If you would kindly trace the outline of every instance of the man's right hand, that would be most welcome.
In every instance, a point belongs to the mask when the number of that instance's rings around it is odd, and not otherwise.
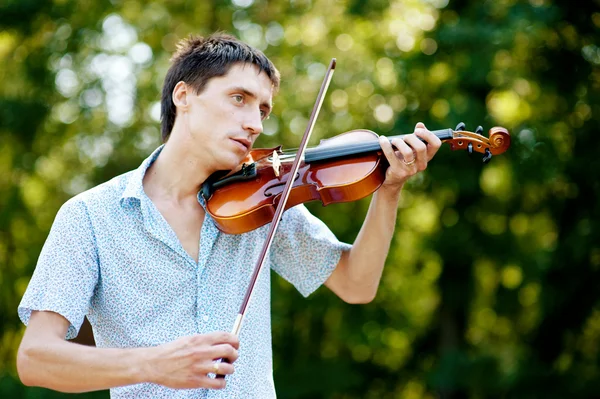
[[[209,377],[209,373],[225,375],[233,374],[234,370],[233,362],[238,359],[239,340],[236,336],[227,332],[214,332],[206,334],[183,337],[172,342],[155,347],[151,349],[146,367],[151,382],[172,388],[181,389],[200,388],[221,389],[225,387],[226,383],[225,379],[217,379]],[[215,364],[218,359],[226,359],[230,363],[218,362],[218,370],[215,369]]]

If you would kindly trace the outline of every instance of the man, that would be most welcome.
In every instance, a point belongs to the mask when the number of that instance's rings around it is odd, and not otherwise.
[[[200,186],[213,172],[234,169],[240,164],[263,129],[262,122],[271,113],[272,97],[279,84],[279,73],[265,55],[228,35],[216,35],[206,38],[191,38],[182,42],[165,79],[162,100],[162,131],[164,143],[136,170],[117,177],[67,201],[57,215],[28,288],[19,307],[19,316],[28,325],[19,350],[17,364],[22,383],[67,392],[81,392],[111,388],[112,398],[275,398],[272,369],[270,317],[270,273],[261,272],[239,338],[229,334],[265,236],[267,226],[237,236],[220,233],[204,210],[205,202],[198,194]],[[425,168],[440,146],[440,140],[419,123],[414,134],[393,142],[396,152],[388,140],[381,138],[382,149],[390,163],[383,186],[375,193],[361,232],[352,246],[339,242],[327,228],[301,205],[285,212],[267,263],[306,296],[323,284],[348,303],[367,303],[374,298],[393,234],[400,191],[406,179]],[[76,336],[85,315],[93,326],[97,347],[82,346],[65,340]],[[214,361],[226,357],[232,364]],[[228,376],[224,379],[213,378],[215,373]]]

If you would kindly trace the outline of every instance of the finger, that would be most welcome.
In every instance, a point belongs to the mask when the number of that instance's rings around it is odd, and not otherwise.
[[[229,375],[234,373],[235,368],[232,364],[224,362],[213,362],[209,363],[203,363],[201,370],[202,374],[206,374],[211,373],[217,375]]]
[[[419,170],[423,170],[426,168],[428,159],[427,148],[426,144],[421,141],[415,134],[411,134],[404,137],[406,144],[412,148],[417,163],[417,167]]]
[[[227,362],[232,363],[238,359],[239,355],[238,350],[228,344],[218,344],[220,345],[215,345],[211,347],[210,352],[211,357],[213,360],[218,359],[227,359]]]
[[[397,165],[399,161],[397,156],[396,156],[393,148],[388,138],[382,135],[380,136],[379,137],[379,142],[383,152],[390,165]]]
[[[400,138],[392,139],[392,143],[400,153],[405,164],[406,163],[411,163],[416,159],[416,155],[412,148],[406,143],[404,139]]]
[[[424,140],[427,144],[427,160],[430,161],[440,148],[442,143],[440,139],[434,134],[430,131],[426,129],[416,129],[415,134],[417,136]]]
[[[232,346],[237,349],[239,348],[239,339],[236,335],[226,332],[220,331],[218,332],[213,332],[206,335],[207,341],[210,345],[223,344],[228,344]]]
[[[222,389],[226,387],[226,380],[224,379],[211,378],[207,376],[199,376],[197,381],[198,381],[197,387],[200,388],[218,389]]]

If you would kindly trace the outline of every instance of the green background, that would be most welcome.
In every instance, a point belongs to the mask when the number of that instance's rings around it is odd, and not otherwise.
[[[411,132],[418,120],[435,130],[465,122],[468,128],[502,126],[511,131],[512,148],[483,166],[480,158],[443,147],[425,172],[408,182],[400,203],[396,231],[377,298],[368,305],[347,305],[324,288],[305,300],[280,277],[273,280],[274,375],[279,398],[588,398],[600,396],[600,226],[598,130],[600,119],[600,5],[598,1],[507,0],[477,1],[289,0],[182,1],[5,0],[0,3],[0,398],[57,398],[69,395],[21,386],[15,370],[15,355],[24,330],[15,312],[58,208],[71,196],[135,167],[159,144],[159,92],[176,42],[191,33],[203,35],[222,29],[263,50],[282,72],[282,86],[257,147],[298,146],[329,59],[337,57],[338,65],[311,143],[360,127],[387,135]],[[340,239],[353,242],[369,204],[368,200],[328,206],[310,204],[309,209],[327,223]],[[107,391],[79,397],[108,397]]]

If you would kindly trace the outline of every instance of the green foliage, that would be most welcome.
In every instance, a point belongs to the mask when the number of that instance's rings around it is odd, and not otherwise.
[[[314,133],[314,142],[359,127],[387,135],[409,132],[421,120],[431,129],[451,127],[464,120],[468,128],[502,126],[511,130],[512,147],[484,167],[477,157],[442,149],[425,172],[407,184],[401,203],[396,232],[377,299],[371,304],[351,307],[324,289],[305,300],[281,279],[273,279],[273,328],[276,386],[280,398],[369,398],[594,397],[600,390],[600,305],[597,294],[600,277],[600,184],[596,177],[600,166],[595,135],[600,121],[600,14],[597,0],[577,4],[547,0],[454,1],[306,0],[276,1],[250,0],[191,2],[56,0],[52,2],[4,1],[0,10],[0,397],[53,398],[65,395],[23,387],[17,380],[14,358],[23,330],[15,312],[58,207],[71,196],[133,168],[159,144],[158,105],[162,81],[177,40],[191,33],[206,34],[223,29],[264,50],[282,72],[282,86],[259,146],[297,147],[328,61],[336,56],[338,67]],[[343,240],[353,242],[369,203],[367,199],[355,203],[308,207]],[[104,392],[80,397],[108,397]]]

